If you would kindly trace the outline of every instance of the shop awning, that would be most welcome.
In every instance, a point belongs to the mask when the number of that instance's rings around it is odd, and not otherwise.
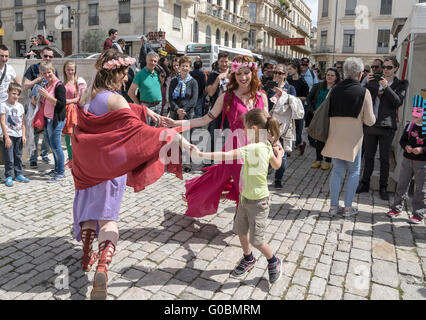
[[[181,39],[166,35],[166,50],[167,52],[181,54],[185,54],[185,49],[187,44],[189,44],[189,42],[187,42]]]

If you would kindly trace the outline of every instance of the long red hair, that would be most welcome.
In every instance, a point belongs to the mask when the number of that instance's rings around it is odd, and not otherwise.
[[[228,112],[230,108],[230,105],[234,95],[234,91],[238,89],[239,86],[236,80],[235,73],[230,73],[230,81],[228,85],[228,89],[227,90],[229,93],[225,102],[226,112]],[[261,82],[258,77],[257,70],[252,70],[252,78],[250,84],[250,100],[256,99],[256,94],[260,91],[261,87]],[[254,61],[251,57],[243,55],[239,55],[233,58],[233,62],[248,63]]]

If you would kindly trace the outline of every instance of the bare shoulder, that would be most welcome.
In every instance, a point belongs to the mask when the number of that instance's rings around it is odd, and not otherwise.
[[[130,107],[127,101],[121,95],[117,94],[112,94],[108,97],[107,104],[108,110],[111,111],[127,108],[129,109]]]

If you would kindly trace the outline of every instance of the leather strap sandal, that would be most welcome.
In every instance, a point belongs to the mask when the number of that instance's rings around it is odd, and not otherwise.
[[[91,292],[91,300],[106,300],[107,296],[107,292],[108,274],[107,276],[108,267],[112,260],[115,250],[115,246],[110,240],[106,240],[99,244],[99,259],[98,263],[94,277],[93,288]]]
[[[81,237],[83,245],[83,255],[81,261],[81,263],[83,271],[88,272],[90,271],[93,265],[97,260],[98,259],[98,255],[92,250],[92,245],[95,237],[96,231],[91,229],[84,229],[81,233]]]

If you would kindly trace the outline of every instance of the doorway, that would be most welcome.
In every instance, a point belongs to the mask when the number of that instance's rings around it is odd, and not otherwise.
[[[62,44],[62,51],[63,51],[65,56],[71,55],[72,53],[72,32],[70,31],[64,31],[66,32],[62,32],[61,36]]]

